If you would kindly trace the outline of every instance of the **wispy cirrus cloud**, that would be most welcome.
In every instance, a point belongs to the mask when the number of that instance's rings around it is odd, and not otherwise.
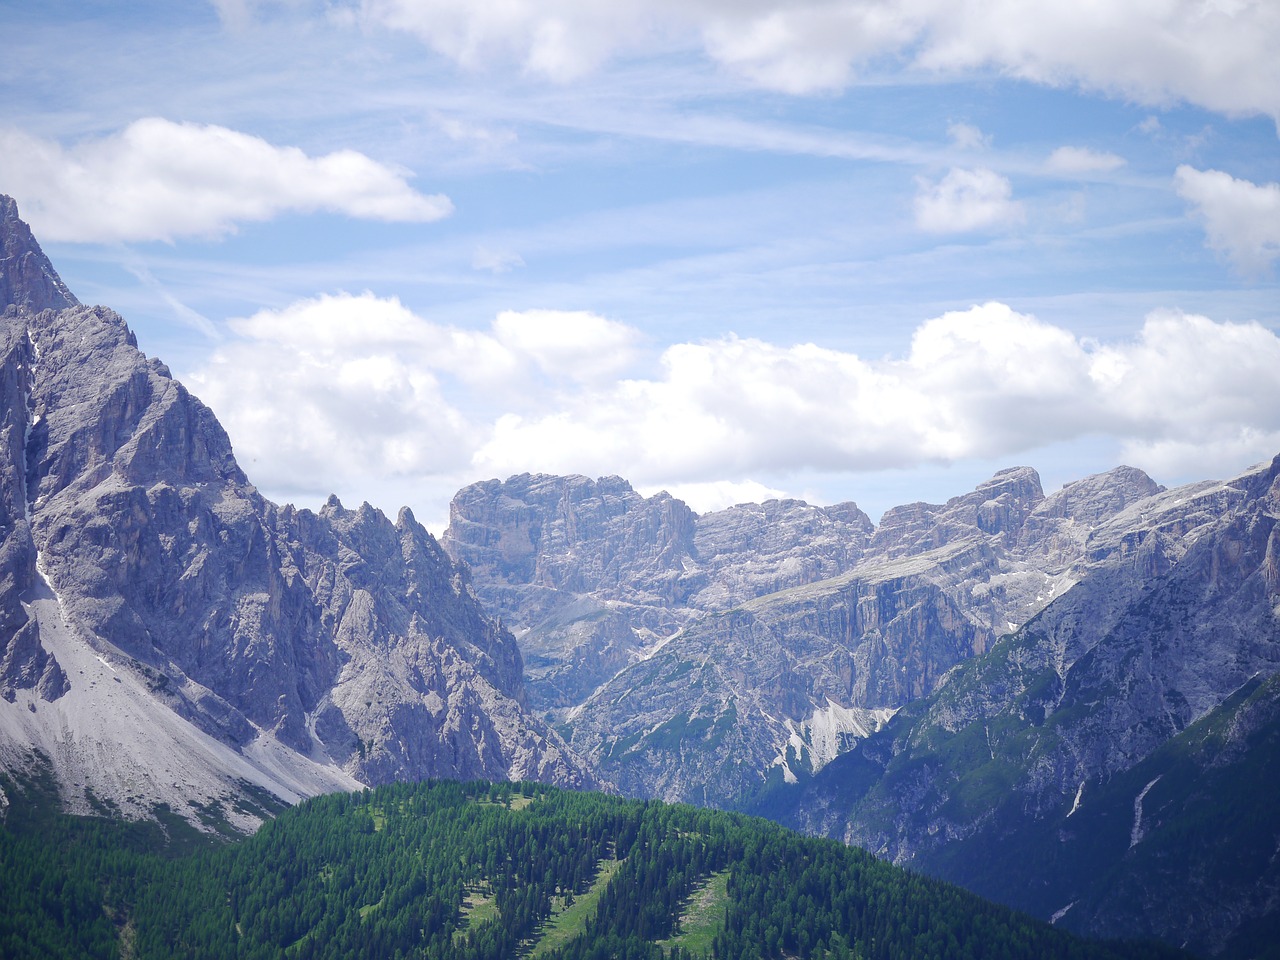
[[[226,235],[240,223],[267,220],[286,212],[332,211],[371,220],[425,222],[446,217],[453,209],[447,196],[422,194],[409,187],[406,173],[378,162],[354,150],[342,150],[314,157],[295,147],[283,147],[226,127],[176,122],[154,117],[135,121],[116,134],[82,141],[69,148],[15,129],[0,130],[0,179],[21,204],[24,215],[43,239],[96,242],[155,240],[171,241],[179,237]]]

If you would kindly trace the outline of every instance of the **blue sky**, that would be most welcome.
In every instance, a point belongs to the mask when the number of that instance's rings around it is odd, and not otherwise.
[[[1128,461],[1167,484],[1232,474],[1280,451],[1280,138],[1280,8],[1267,0],[1158,0],[1128,4],[954,0],[633,0],[274,2],[224,0],[206,4],[61,2],[0,8],[8,49],[0,68],[0,191],[13,195],[66,281],[83,301],[110,304],[221,418],[249,475],[271,498],[315,507],[331,492],[392,511],[404,503],[438,531],[452,493],[466,482],[525,471],[623,475],[647,493],[665,487],[702,510],[769,495],[856,501],[874,517],[898,502],[945,499],[1015,462],[1038,467],[1047,488]]]

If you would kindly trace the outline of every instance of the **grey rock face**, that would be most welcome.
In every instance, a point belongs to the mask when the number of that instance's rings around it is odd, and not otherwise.
[[[452,557],[470,567],[476,589],[490,611],[517,632],[521,642],[532,700],[536,706],[565,706],[579,701],[601,682],[633,660],[638,651],[680,628],[690,586],[685,575],[692,554],[693,512],[666,494],[646,500],[619,478],[554,477],[523,475],[506,480],[475,484],[457,493],[451,505],[451,521],[442,543]]]
[[[646,501],[622,481],[526,476],[474,485],[456,496],[444,547],[472,566],[478,594],[515,629],[526,655],[534,701],[571,729],[571,744],[626,793],[727,806],[739,805],[770,782],[791,780],[816,771],[907,704],[932,692],[948,671],[1010,633],[1076,582],[1103,554],[1126,549],[1123,533],[1089,539],[1129,505],[1154,497],[1161,489],[1140,471],[1123,467],[1044,497],[1036,471],[1024,467],[1003,471],[974,491],[940,505],[914,504],[888,511],[878,529],[853,503],[821,508],[795,501],[746,504],[695,518],[664,495]]]
[[[443,544],[450,555],[471,567],[475,588],[490,610],[515,630],[525,657],[531,698],[536,707],[562,712],[582,702],[603,683],[662,644],[706,611],[729,609],[746,600],[840,573],[854,563],[871,533],[871,522],[851,503],[823,509],[791,500],[740,506],[701,518],[664,492],[646,500],[621,479],[524,475],[472,485],[456,494]]]
[[[989,896],[1098,935],[1162,937],[1218,951],[1248,918],[1272,910],[1254,895],[1264,875],[1243,864],[1221,889],[1235,892],[1205,905],[1203,870],[1231,844],[1275,846],[1271,834],[1249,838],[1235,822],[1205,831],[1202,811],[1241,799],[1237,779],[1254,777],[1275,752],[1251,755],[1246,717],[1271,717],[1280,662],[1280,468],[1279,459],[1230,482],[1195,484],[1136,500],[1095,529],[1086,544],[1086,572],[1080,582],[987,654],[967,662],[929,697],[905,709],[848,757],[826,769],[790,803],[783,818],[807,829],[838,837],[968,885]],[[1221,749],[1171,745],[1214,715],[1224,716]],[[1240,712],[1226,706],[1238,692],[1266,680],[1267,695]],[[1260,823],[1269,813],[1244,804],[1245,823]],[[1125,907],[1118,912],[1106,891],[1123,887]],[[1187,757],[1198,756],[1198,774],[1186,771]],[[1206,792],[1211,773],[1219,793]],[[1158,850],[1141,845],[1159,836]],[[1264,790],[1257,803],[1272,806]]]
[[[58,662],[40,643],[38,622],[30,616],[20,599],[34,587],[37,555],[31,532],[25,469],[6,469],[0,477],[0,590],[0,646],[0,697],[13,704],[17,690],[37,690],[42,700],[55,700],[65,689],[66,679]],[[8,325],[1,331],[3,356],[0,360],[0,444],[7,464],[24,465],[28,429],[33,347],[25,331]]]
[[[460,571],[406,509],[395,523],[367,504],[352,512],[333,499],[318,514],[264,501],[236,464],[228,438],[212,414],[156,361],[143,357],[122,319],[105,308],[27,309],[30,298],[5,314],[0,372],[0,515],[5,537],[0,552],[0,672],[11,704],[25,688],[80,704],[103,679],[144,689],[150,713],[170,711],[200,733],[240,758],[252,758],[267,787],[287,799],[339,785],[438,776],[541,779],[579,787],[594,782],[571,751],[525,708],[520,653],[510,633],[485,617]],[[0,731],[62,760],[84,747],[43,728],[0,717]],[[55,629],[58,643],[91,666],[95,658],[114,675],[87,680],[61,674],[40,629]],[[95,792],[142,813],[156,796],[106,793],[99,783]],[[72,799],[95,782],[81,766],[63,783]],[[4,243],[23,242],[23,233],[10,227]]]
[[[80,304],[63,283],[33,237],[29,228],[19,217],[16,202],[11,198],[0,194],[0,305],[11,306],[31,312],[38,312],[45,309],[63,309]]]

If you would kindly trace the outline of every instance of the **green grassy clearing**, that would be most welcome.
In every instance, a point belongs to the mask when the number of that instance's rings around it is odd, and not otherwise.
[[[696,954],[709,955],[715,936],[722,929],[725,906],[729,902],[727,889],[729,870],[723,870],[712,875],[693,892],[680,917],[675,936],[657,944],[666,952],[677,946]]]
[[[453,938],[455,943],[464,939],[469,931],[486,923],[500,918],[496,898],[491,891],[486,887],[478,890],[468,890],[462,906],[462,920],[457,930],[454,931]]]
[[[563,898],[557,897],[553,900],[552,915],[539,929],[539,936],[528,955],[531,960],[549,951],[563,946],[575,937],[585,931],[587,923],[595,913],[598,902],[605,888],[621,866],[622,861],[617,859],[601,860],[601,866],[590,888],[566,907]]]

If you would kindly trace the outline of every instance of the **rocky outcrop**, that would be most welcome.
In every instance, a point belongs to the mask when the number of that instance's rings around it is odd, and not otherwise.
[[[517,633],[524,656],[532,703],[561,717],[621,670],[646,657],[706,612],[727,610],[753,598],[836,575],[854,565],[872,533],[871,521],[852,503],[823,508],[791,500],[742,505],[698,518],[686,505],[664,493],[644,499],[623,479],[523,475],[471,485],[456,494],[443,544],[452,556],[470,567],[478,596]]]
[[[48,309],[58,310],[79,305],[79,301],[74,297],[61,280],[33,236],[27,224],[20,219],[15,200],[0,194],[0,310],[11,307],[33,313]]]
[[[155,360],[143,357],[122,318],[101,307],[32,310],[44,303],[32,292],[4,314],[0,495],[4,540],[0,555],[0,670],[9,711],[0,711],[0,751],[7,761],[32,749],[50,758],[73,807],[91,794],[136,816],[161,801],[194,817],[201,803],[233,799],[245,779],[287,800],[334,787],[436,776],[538,779],[579,786],[595,782],[564,743],[526,708],[520,652],[510,633],[484,615],[462,571],[406,509],[394,523],[369,505],[349,511],[333,498],[319,513],[274,505],[260,496],[235,462],[229,440],[214,416]],[[116,734],[110,723],[90,731],[84,717],[107,718],[115,710],[167,730],[173,752],[151,762],[140,744],[102,745]],[[87,761],[99,749],[140,766],[124,779]],[[207,763],[209,775],[174,781],[171,767],[184,752]],[[6,251],[29,241],[12,215],[3,225]],[[27,264],[45,263],[35,247],[17,257]],[[64,290],[46,265],[46,289]],[[57,666],[74,658],[75,673]]]
[[[693,552],[694,516],[686,505],[664,494],[646,500],[621,479],[521,475],[506,480],[475,484],[457,493],[451,505],[451,521],[442,543],[451,556],[471,569],[476,591],[490,612],[514,630],[520,641],[532,703],[544,709],[575,704],[650,646],[681,627],[691,586],[686,575]]]

